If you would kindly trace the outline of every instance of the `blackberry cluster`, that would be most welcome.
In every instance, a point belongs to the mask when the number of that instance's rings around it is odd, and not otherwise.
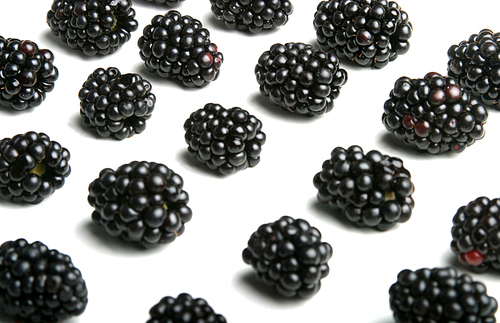
[[[232,29],[236,29],[253,33],[258,33],[264,30],[271,30],[286,24],[289,16],[293,11],[293,7],[290,1],[286,0],[210,0],[211,6],[211,10],[216,19],[224,22],[226,27]]]
[[[488,295],[484,284],[474,280],[468,274],[458,274],[454,268],[423,268],[413,271],[406,269],[401,271],[397,277],[397,281],[389,288],[390,304],[396,323],[421,322],[464,323],[469,322],[496,323],[495,315],[498,305],[496,299]]]
[[[495,33],[488,29],[483,29],[477,34],[471,35],[468,40],[461,41],[458,45],[452,45],[448,51],[448,75],[458,79],[461,86],[472,91],[473,95],[478,98],[485,104],[494,108],[500,111],[500,33]]]
[[[187,322],[206,323],[227,323],[225,317],[214,312],[213,308],[209,305],[205,299],[201,298],[193,298],[190,294],[184,293],[180,293],[176,298],[169,296],[163,298],[150,309],[150,319],[145,323],[183,323]]]
[[[11,138],[5,138],[0,141],[0,196],[4,199],[16,202],[26,202],[35,204],[40,202],[65,184],[65,178],[71,173],[71,168],[69,164],[70,154],[68,150],[55,141],[51,141],[45,133],[28,132],[24,134],[19,134]]]
[[[173,7],[178,5],[185,0],[147,0],[145,1],[151,2],[156,4],[165,5],[169,7]]]
[[[330,244],[321,241],[321,235],[318,229],[311,226],[306,220],[293,218],[289,216],[284,216],[273,223],[263,224],[251,236],[248,242],[248,246],[242,251],[242,257],[244,262],[251,265],[256,271],[257,278],[270,286],[274,286],[279,294],[286,297],[294,297],[307,298],[318,292],[321,286],[321,280],[329,274],[328,260],[332,257],[332,248]]]
[[[339,209],[348,220],[361,227],[369,226],[383,231],[392,227],[397,223],[403,223],[409,220],[414,206],[414,201],[411,196],[414,191],[414,186],[411,180],[410,172],[405,168],[401,159],[382,154],[378,151],[372,150],[365,154],[360,146],[350,146],[347,150],[339,146],[333,150],[330,158],[323,163],[322,170],[314,176],[313,183],[318,190],[317,196],[319,203],[327,203],[335,209]]]
[[[143,31],[143,35],[138,40],[138,46],[140,50],[140,56],[148,69],[165,78],[176,79],[188,87],[201,87],[218,78],[220,68],[223,62],[223,55],[218,50],[216,45],[210,41],[210,34],[200,21],[190,16],[182,16],[178,11],[170,10],[164,16],[158,15],[151,20],[151,24],[146,26]]]
[[[226,109],[218,104],[208,103],[203,108],[193,112],[184,124],[185,136],[185,140],[188,145],[188,151],[189,155],[196,159],[201,163],[207,165],[210,169],[218,171],[223,174],[230,174],[236,171],[256,166],[260,161],[260,154],[262,146],[265,142],[266,138],[265,134],[261,131],[262,125],[261,121],[247,111],[237,107]]]
[[[412,26],[405,11],[394,1],[380,0],[330,0],[320,2],[314,17],[314,24],[318,44],[322,50],[332,50],[339,58],[345,58],[362,66],[370,66],[376,68],[381,68],[409,50],[409,39],[412,34]]]
[[[302,43],[286,43],[285,45],[277,43],[261,55],[255,68],[255,73],[257,81],[260,86],[260,93],[265,96],[273,103],[288,111],[308,116],[317,116],[331,111],[334,104],[333,100],[339,96],[341,87],[347,82],[347,72],[339,66],[339,60],[335,55],[319,50],[314,50],[311,45]]]
[[[491,199],[484,197],[480,197],[459,208],[453,218],[451,250],[457,255],[460,261],[475,272],[484,272],[491,268],[496,270],[500,270],[500,198]]]
[[[146,127],[146,122],[151,116],[155,105],[156,99],[155,95],[151,92],[151,84],[138,74],[133,73],[125,74],[121,74],[117,68],[112,67],[105,69],[99,68],[94,71],[83,84],[82,88],[79,92],[80,106],[80,114],[86,127],[93,129],[102,137],[109,137],[120,140],[127,138],[144,131]]]
[[[54,35],[71,48],[81,50],[86,56],[107,55],[114,52],[124,44],[131,38],[131,33],[137,30],[138,26],[131,0],[53,0],[51,8],[47,13],[46,21]]]
[[[0,37],[0,106],[20,110],[37,107],[44,101],[47,92],[51,92],[58,77],[58,69],[53,65],[54,57],[51,51],[47,49],[39,49],[37,44],[31,41]]]
[[[86,283],[82,277],[80,270],[75,267],[70,257],[54,249],[50,249],[39,241],[29,243],[24,239],[4,242],[0,247],[0,309],[7,315],[26,322],[39,323],[55,323],[60,322],[83,313],[88,303]]]
[[[130,163],[122,165],[115,170],[108,168],[103,169],[95,180],[89,186],[88,203],[95,208],[92,214],[92,221],[97,225],[103,227],[109,235],[128,241],[136,242],[146,248],[152,248],[172,241],[184,232],[184,224],[192,218],[192,211],[187,205],[189,198],[188,194],[183,189],[183,178],[161,163],[134,161]]]

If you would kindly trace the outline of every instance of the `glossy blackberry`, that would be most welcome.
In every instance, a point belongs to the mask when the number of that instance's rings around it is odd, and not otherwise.
[[[303,219],[295,219],[289,216],[284,216],[275,222],[261,225],[251,236],[248,241],[248,245],[242,252],[243,261],[253,267],[256,271],[256,275],[259,280],[270,286],[274,286],[278,293],[286,297],[294,297],[307,298],[318,292],[321,286],[321,280],[329,275],[329,269],[328,262],[332,255],[332,248],[330,244],[321,241],[321,232]]]
[[[211,6],[211,10],[216,19],[223,22],[227,28],[248,31],[251,33],[258,33],[264,30],[271,30],[286,24],[293,11],[293,6],[290,1],[286,0],[210,0]]]
[[[88,303],[86,284],[79,269],[75,267],[70,257],[54,249],[50,249],[44,244],[38,241],[29,244],[24,238],[13,241],[8,241],[0,245],[0,310],[8,315],[24,322],[43,323],[54,323],[63,321],[83,313]]]
[[[178,5],[185,0],[144,0],[150,2],[157,4],[164,5],[165,5],[169,7],[173,7]]]
[[[0,37],[0,106],[20,110],[37,107],[44,101],[47,92],[51,92],[59,75],[58,70],[53,64],[54,56],[50,50],[46,49],[39,49],[37,44],[31,41]]]
[[[314,50],[311,45],[302,43],[286,43],[285,45],[277,43],[261,55],[255,68],[255,73],[257,81],[260,86],[260,93],[265,96],[274,104],[288,111],[308,116],[316,116],[332,111],[334,104],[333,100],[339,96],[341,87],[347,82],[347,72],[339,66],[338,58],[334,55],[320,50]]]
[[[88,203],[95,208],[92,214],[92,220],[96,225],[104,227],[105,231],[112,236],[128,241],[136,242],[146,248],[152,248],[172,241],[183,233],[185,228],[184,224],[190,220],[192,216],[191,210],[187,205],[189,198],[187,192],[183,190],[184,183],[182,177],[161,163],[132,161],[131,163],[122,165],[115,170],[108,168],[102,170],[99,175],[89,186]]]
[[[451,77],[443,76],[437,73],[429,73],[422,79],[411,79],[407,77],[402,77],[398,79],[390,93],[390,98],[384,103],[384,112],[382,116],[382,121],[386,129],[407,145],[421,151],[425,151],[434,154],[450,151],[455,152],[461,152],[477,140],[482,139],[485,133],[484,128],[488,115],[487,109],[458,84],[457,80]]]
[[[483,283],[476,281],[470,276],[466,274],[459,274],[454,268],[445,267],[441,268],[422,268],[415,271],[405,269],[398,274],[397,281],[389,288],[390,303],[396,323],[419,322],[464,323],[474,322],[489,323],[496,323],[495,315],[498,305],[496,299],[487,295],[486,287]]]
[[[184,293],[180,293],[176,298],[169,296],[163,298],[150,309],[150,319],[145,323],[183,323],[187,322],[206,323],[226,323],[225,317],[220,314],[215,313],[212,307],[208,304],[206,300],[202,298],[193,298],[190,294]]]
[[[262,125],[261,121],[247,111],[238,107],[227,109],[218,104],[208,103],[203,108],[193,112],[184,124],[185,136],[185,140],[188,145],[188,151],[189,155],[196,159],[201,163],[207,165],[210,169],[218,171],[223,174],[230,174],[236,171],[256,166],[260,161],[260,155],[262,146],[265,142],[266,138],[265,133],[261,132]]]
[[[461,41],[458,45],[452,45],[448,51],[448,75],[458,79],[461,86],[472,91],[473,95],[479,99],[485,104],[494,108],[500,111],[500,33],[495,33],[488,29],[483,29],[477,34],[471,35],[468,40]]]
[[[45,198],[49,196],[56,190],[61,188],[65,182],[65,178],[69,176],[71,169],[69,164],[70,154],[68,150],[55,141],[51,141],[45,133],[28,132],[23,134],[19,134],[11,138],[5,138],[0,141],[0,195],[3,199],[18,202],[39,203]]]
[[[409,49],[409,39],[412,34],[412,26],[405,11],[394,1],[380,0],[329,0],[320,2],[314,17],[314,26],[319,47],[325,50],[332,50],[339,58],[345,58],[362,66],[368,66],[376,68],[382,68],[399,56],[405,54]]]
[[[138,74],[133,73],[123,74],[116,68],[112,67],[106,69],[100,68],[96,69],[87,79],[83,84],[79,92],[80,106],[80,115],[85,126],[94,130],[102,137],[109,137],[120,140],[127,138],[144,131],[146,127],[146,122],[151,116],[155,105],[156,99],[155,95],[151,92],[151,83],[144,79]]]
[[[369,226],[383,231],[392,227],[397,223],[404,223],[410,219],[414,203],[412,196],[414,189],[410,173],[404,166],[401,159],[382,154],[376,150],[372,150],[365,154],[360,146],[350,146],[347,150],[339,146],[332,151],[330,159],[324,161],[321,171],[314,176],[313,183],[318,190],[317,196],[319,203],[327,203],[335,209],[339,209],[348,220],[361,227]]]
[[[177,80],[187,87],[201,87],[218,78],[220,69],[223,62],[223,55],[218,50],[216,45],[210,41],[210,34],[200,21],[190,16],[182,16],[177,10],[170,10],[164,16],[158,15],[151,20],[151,24],[146,26],[143,31],[143,35],[138,40],[139,54],[148,69],[165,78]]]
[[[71,48],[81,50],[86,56],[105,55],[111,54],[131,39],[131,35],[138,27],[138,23],[135,19],[135,11],[132,7],[132,0],[53,0],[51,8],[47,13],[46,21],[54,35]]]

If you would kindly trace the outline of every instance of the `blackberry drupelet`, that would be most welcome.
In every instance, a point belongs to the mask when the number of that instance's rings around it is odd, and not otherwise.
[[[24,322],[41,323],[53,323],[60,322],[83,313],[88,303],[86,284],[79,269],[75,267],[70,257],[54,249],[50,249],[44,244],[38,241],[29,244],[24,238],[5,242],[0,246],[0,310],[8,315]]]
[[[500,32],[496,33],[488,29],[483,29],[477,34],[471,35],[468,40],[461,41],[458,45],[452,45],[448,51],[448,75],[458,79],[461,86],[471,91],[474,96],[481,100],[482,103],[500,111]]]
[[[192,218],[192,211],[187,205],[189,198],[187,192],[183,190],[184,183],[182,177],[161,163],[132,161],[131,163],[122,165],[115,170],[108,168],[103,169],[95,180],[89,186],[88,203],[95,208],[92,214],[92,220],[96,225],[104,227],[105,231],[112,236],[128,241],[136,242],[146,248],[153,248],[173,241],[184,232],[185,228],[184,224]]]
[[[289,0],[210,0],[211,6],[211,10],[216,19],[223,22],[227,28],[248,31],[251,33],[258,33],[264,30],[271,30],[286,24],[289,16],[293,11],[293,6]]]
[[[339,96],[341,87],[347,82],[347,72],[339,66],[339,60],[335,55],[319,50],[314,50],[311,45],[302,43],[286,43],[285,45],[277,43],[261,55],[255,68],[255,73],[257,81],[260,86],[260,93],[265,96],[273,103],[288,111],[308,116],[316,116],[332,111],[334,104],[333,100]]]
[[[472,277],[466,274],[459,274],[454,268],[448,267],[441,268],[422,268],[415,271],[405,269],[398,274],[397,281],[389,288],[390,302],[390,307],[397,323],[418,322],[463,323],[475,322],[490,323],[496,323],[495,315],[498,305],[496,299],[487,295],[486,287],[482,282],[474,281]]]
[[[202,298],[193,298],[190,294],[184,293],[180,293],[176,298],[169,296],[163,298],[150,309],[150,319],[145,323],[183,323],[187,322],[206,323],[226,323],[225,317],[220,314],[215,313],[212,307],[208,304],[206,300]]]
[[[335,209],[339,209],[348,220],[361,227],[371,227],[381,230],[386,230],[392,227],[397,223],[404,223],[410,219],[414,203],[412,196],[414,189],[410,173],[404,166],[401,159],[382,154],[376,150],[372,150],[365,154],[360,146],[350,146],[347,150],[339,146],[333,150],[330,158],[323,163],[322,170],[313,177],[313,184],[318,190],[317,196],[319,203],[327,203]]]
[[[284,216],[275,222],[261,225],[251,236],[248,242],[248,246],[243,250],[242,257],[244,262],[251,265],[256,271],[257,278],[266,284],[275,288],[280,295],[287,297],[294,297],[307,298],[318,292],[321,286],[321,280],[329,274],[328,260],[332,257],[332,248],[330,244],[321,241],[321,235],[318,229],[311,226],[305,219],[295,219],[289,216]]]
[[[409,49],[409,39],[412,34],[412,26],[408,19],[407,13],[394,1],[380,0],[330,0],[320,2],[314,17],[314,26],[319,47],[324,50],[332,50],[339,58],[345,58],[362,66],[370,66],[376,68],[382,68],[399,56],[405,54]]]
[[[390,93],[390,98],[384,103],[384,112],[382,116],[382,121],[386,129],[407,145],[421,151],[426,151],[432,154],[450,151],[455,152],[461,152],[476,141],[483,138],[485,132],[483,127],[487,120],[488,114],[487,109],[467,91],[461,87],[456,79],[436,73],[429,73],[422,79],[411,79],[407,77],[401,77],[396,81],[393,89]]]
[[[150,2],[157,4],[165,5],[169,7],[173,7],[178,5],[185,0],[144,0]]]
[[[223,55],[218,50],[216,45],[210,41],[210,34],[200,21],[190,16],[182,16],[177,10],[170,10],[164,16],[158,15],[152,18],[151,23],[144,28],[143,34],[138,40],[139,53],[147,68],[164,78],[179,80],[185,87],[201,87],[218,78],[220,69],[223,62]]]
[[[184,124],[185,136],[185,140],[188,145],[188,151],[189,155],[196,159],[201,163],[207,165],[210,169],[218,171],[223,174],[230,174],[247,168],[256,166],[260,161],[260,155],[262,146],[265,142],[266,138],[265,133],[261,132],[262,125],[261,121],[247,111],[238,107],[227,109],[218,104],[208,103],[203,108],[193,112]]]
[[[132,7],[132,0],[53,0],[51,8],[47,13],[46,21],[54,35],[71,48],[81,50],[86,56],[105,55],[111,54],[131,39],[131,32],[137,31],[138,23],[135,19],[135,11]]]
[[[155,95],[151,92],[151,83],[144,79],[138,74],[133,73],[121,74],[117,68],[111,67],[105,69],[99,68],[94,71],[83,84],[82,88],[79,92],[80,106],[80,115],[85,126],[94,130],[102,137],[109,137],[120,140],[127,138],[144,131],[146,127],[146,122],[151,116],[155,105],[156,99]]]
[[[20,110],[37,107],[44,101],[47,92],[51,92],[59,75],[58,70],[53,64],[54,56],[50,50],[46,49],[40,49],[36,43],[28,40],[22,40],[11,38],[6,39],[0,35],[0,106]]]
[[[26,202],[36,204],[52,194],[56,190],[61,188],[65,182],[65,178],[69,176],[71,169],[69,164],[70,154],[68,150],[55,141],[51,141],[49,137],[43,133],[37,133],[31,131],[24,134],[19,134],[11,138],[5,138],[0,141],[0,195],[3,199],[18,202]]]

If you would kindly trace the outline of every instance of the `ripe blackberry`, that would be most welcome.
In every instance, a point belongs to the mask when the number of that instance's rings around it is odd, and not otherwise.
[[[323,114],[332,110],[334,104],[333,100],[339,96],[341,87],[347,82],[347,72],[339,67],[339,61],[335,55],[319,50],[314,50],[311,45],[302,43],[286,43],[285,45],[277,43],[261,55],[255,68],[255,73],[257,81],[260,86],[260,93],[265,96],[273,103],[289,111],[308,116],[314,116]]]
[[[80,106],[80,114],[86,127],[93,129],[102,137],[109,137],[120,140],[127,138],[144,131],[146,126],[146,122],[151,116],[155,105],[156,97],[151,91],[151,83],[144,79],[138,74],[133,73],[125,74],[121,74],[117,68],[111,67],[106,69],[99,68],[94,71],[83,84],[82,88],[79,92]]]
[[[196,159],[201,163],[207,165],[210,169],[218,171],[223,174],[230,174],[236,171],[256,166],[260,161],[260,154],[262,146],[265,142],[266,138],[265,133],[261,132],[262,125],[261,121],[247,111],[237,107],[226,109],[218,104],[208,103],[203,108],[193,112],[184,124],[185,136],[185,140],[188,145],[188,151],[189,155]]]
[[[81,50],[86,56],[105,55],[113,53],[131,38],[131,33],[137,30],[138,26],[131,0],[53,0],[51,8],[47,13],[46,21],[54,35],[71,48]]]
[[[367,226],[382,230],[386,230],[392,227],[397,223],[403,223],[409,220],[414,206],[414,201],[411,196],[414,191],[414,186],[411,180],[410,172],[405,168],[401,159],[382,154],[378,151],[372,150],[365,154],[360,146],[350,146],[347,150],[339,146],[333,150],[330,158],[323,163],[322,170],[313,177],[313,184],[318,190],[317,196],[319,203],[327,203],[335,209],[339,209],[346,217],[350,221],[361,227]]]
[[[274,286],[280,295],[287,297],[296,297],[305,298],[313,295],[318,292],[321,286],[321,280],[329,274],[328,260],[332,257],[332,248],[330,244],[321,241],[321,235],[318,229],[311,226],[305,219],[295,219],[289,216],[284,216],[273,223],[263,224],[251,236],[248,242],[248,246],[242,251],[242,257],[244,262],[251,265],[256,271],[257,278],[270,286]]]
[[[22,40],[10,38],[6,39],[0,35],[0,106],[9,107],[16,110],[23,110],[39,106],[44,101],[47,92],[51,92],[59,75],[58,70],[53,64],[54,56],[50,50],[46,49],[39,49],[36,43],[28,40]]]
[[[208,304],[206,300],[202,298],[194,298],[189,294],[185,293],[181,293],[176,298],[169,296],[163,298],[150,309],[150,319],[145,323],[182,323],[186,322],[207,323],[226,323],[226,320],[224,316],[215,313],[212,307]]]
[[[473,95],[478,98],[485,104],[494,108],[500,111],[500,33],[495,33],[488,29],[483,29],[477,34],[471,35],[468,40],[464,40],[457,45],[452,45],[448,51],[448,75],[458,79],[461,86],[472,91]]]
[[[152,248],[172,241],[184,232],[184,224],[190,220],[192,216],[191,210],[187,205],[189,198],[188,194],[183,189],[183,178],[164,165],[159,163],[134,161],[130,163],[122,165],[115,170],[106,168],[101,171],[98,178],[89,185],[88,203],[95,208],[92,214],[92,221],[99,226],[103,226],[107,233],[114,237],[118,237],[126,241],[136,242],[146,248]]]
[[[417,322],[426,322],[459,323],[473,322],[492,323],[497,322],[494,315],[498,306],[496,299],[487,295],[486,287],[483,283],[476,281],[469,275],[457,273],[456,269],[447,267],[441,268],[423,268],[413,271],[406,269],[401,271],[397,277],[397,281],[389,288],[390,303],[396,323]]]
[[[178,5],[185,0],[144,0],[150,2],[157,4],[164,5],[165,5],[169,7],[173,7]]]
[[[151,20],[151,24],[146,26],[143,31],[143,35],[138,40],[138,46],[140,50],[140,56],[148,69],[165,78],[176,79],[188,87],[201,87],[218,78],[223,59],[223,55],[218,50],[216,45],[210,41],[210,34],[200,21],[190,16],[182,16],[178,11],[170,10],[164,16],[158,15]]]
[[[41,323],[53,323],[60,322],[83,313],[87,305],[88,300],[86,283],[82,277],[80,270],[75,267],[70,257],[54,249],[50,249],[44,244],[38,241],[29,244],[24,238],[5,242],[0,246],[0,309],[8,315],[26,322]]]
[[[57,189],[61,188],[65,182],[65,178],[71,173],[71,168],[69,164],[70,154],[68,150],[55,141],[51,141],[45,133],[28,132],[24,134],[19,134],[11,138],[5,138],[0,141],[0,196],[4,199],[16,202],[26,202],[35,204],[40,202],[45,198],[49,196]]]
[[[319,47],[325,50],[332,50],[339,58],[345,58],[362,66],[370,66],[376,68],[381,68],[409,50],[409,39],[412,34],[412,26],[408,19],[407,13],[394,1],[380,0],[330,0],[320,2],[314,17],[314,26]]]
[[[224,22],[226,28],[248,31],[252,33],[258,33],[264,30],[271,30],[286,24],[289,16],[293,11],[293,7],[290,1],[286,0],[210,0],[211,6],[211,10],[216,19]]]

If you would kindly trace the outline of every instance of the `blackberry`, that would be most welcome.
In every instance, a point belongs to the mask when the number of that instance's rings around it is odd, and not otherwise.
[[[151,23],[144,28],[143,34],[138,40],[138,46],[140,50],[140,56],[148,69],[164,78],[179,80],[185,87],[201,87],[218,78],[220,69],[223,62],[223,55],[218,50],[217,46],[210,41],[210,34],[200,21],[190,16],[182,16],[177,10],[170,10],[164,16],[158,15],[152,18]]]
[[[53,0],[51,8],[47,13],[46,21],[50,28],[52,33],[71,48],[81,50],[86,56],[105,55],[111,54],[123,45],[130,40],[132,32],[136,31],[138,27],[138,23],[135,19],[135,11],[132,7],[132,0]]]
[[[216,19],[223,22],[227,28],[248,31],[251,33],[258,33],[264,30],[271,30],[286,24],[289,16],[293,11],[293,6],[290,1],[286,0],[210,0],[211,6],[211,10]]]
[[[8,241],[0,245],[0,309],[8,315],[26,322],[41,323],[53,323],[60,322],[83,313],[88,303],[86,283],[82,277],[80,270],[75,267],[70,257],[54,249],[50,249],[44,244],[38,241],[29,244],[24,238],[13,241]]]
[[[156,99],[155,95],[151,92],[151,83],[144,79],[139,74],[131,73],[122,75],[116,67],[110,67],[106,69],[98,68],[87,78],[79,92],[80,106],[80,115],[85,126],[94,130],[102,137],[109,137],[120,140],[127,138],[144,131],[146,126],[146,122],[151,116],[155,105]]]
[[[441,268],[422,268],[415,271],[407,269],[401,271],[397,277],[397,281],[389,288],[390,304],[396,323],[411,322],[427,322],[460,323],[473,322],[492,323],[497,322],[494,315],[498,306],[496,299],[487,295],[486,285],[478,281],[474,281],[472,277],[466,274],[459,274],[454,268],[443,267]]]
[[[409,39],[412,34],[412,26],[405,11],[394,1],[380,0],[329,0],[320,2],[314,17],[314,26],[319,47],[324,50],[332,50],[339,58],[345,58],[362,66],[370,66],[374,68],[381,68],[409,50]]]
[[[324,161],[321,171],[314,176],[313,183],[318,190],[317,196],[319,203],[327,203],[335,209],[339,209],[348,220],[361,227],[371,227],[381,230],[386,230],[392,227],[397,223],[404,223],[410,219],[414,203],[412,196],[414,189],[410,173],[404,166],[401,159],[382,154],[376,150],[372,150],[365,154],[361,147],[353,145],[346,149],[339,147],[333,149],[330,159]]]
[[[255,73],[257,81],[260,86],[260,93],[265,96],[274,104],[288,111],[308,116],[317,116],[331,111],[334,104],[333,100],[339,96],[341,87],[347,82],[347,72],[339,66],[339,60],[335,55],[319,50],[314,50],[311,45],[302,43],[286,43],[285,45],[276,43],[269,50],[262,53],[255,68]]]
[[[289,216],[284,216],[275,222],[261,225],[251,236],[248,242],[248,246],[242,252],[243,261],[255,268],[257,278],[269,286],[274,286],[278,293],[286,297],[297,297],[304,298],[309,297],[318,292],[321,286],[321,280],[329,275],[328,261],[332,255],[332,248],[330,244],[321,241],[321,235],[318,229],[311,226],[305,219],[295,219]]]
[[[98,176],[89,186],[88,203],[95,208],[92,214],[92,220],[96,225],[104,227],[105,231],[112,236],[128,241],[136,242],[146,248],[152,248],[173,241],[184,232],[186,222],[190,221],[193,212],[187,205],[189,198],[187,192],[183,190],[184,183],[182,177],[161,163],[132,161],[131,163],[122,165],[115,170],[108,168],[103,169]]]
[[[472,91],[473,95],[482,101],[482,103],[494,108],[500,111],[500,33],[495,33],[488,29],[483,29],[477,34],[471,35],[468,40],[461,41],[458,45],[452,45],[448,51],[448,75],[458,79],[461,86]]]
[[[382,116],[382,121],[386,129],[407,145],[421,151],[426,151],[432,154],[450,151],[455,152],[461,152],[468,146],[472,145],[475,141],[483,138],[485,132],[483,125],[487,122],[488,113],[486,108],[467,91],[459,85],[456,79],[431,72],[425,75],[423,79],[411,79],[407,77],[401,77],[396,81],[393,89],[390,93],[390,98],[384,103],[384,112]]]
[[[184,293],[180,293],[176,298],[169,296],[163,298],[150,309],[150,319],[145,323],[182,323],[186,322],[207,323],[226,323],[226,320],[224,316],[215,313],[212,307],[208,304],[206,300],[202,298],[193,298],[190,294]]]
[[[38,133],[30,131],[26,133],[17,135],[11,138],[5,138],[0,141],[0,195],[3,199],[18,202],[26,202],[36,204],[52,194],[56,190],[61,188],[65,182],[65,178],[69,176],[71,169],[69,164],[70,154],[68,150],[55,141],[51,141],[49,137],[44,133]]]
[[[0,106],[20,110],[37,107],[44,101],[47,92],[51,92],[59,75],[58,70],[53,64],[54,56],[50,50],[46,49],[40,49],[36,43],[28,40],[22,40],[11,38],[6,39],[0,35]]]
[[[173,7],[178,5],[185,0],[144,0],[150,2],[157,4],[164,5],[165,5],[169,7]]]

